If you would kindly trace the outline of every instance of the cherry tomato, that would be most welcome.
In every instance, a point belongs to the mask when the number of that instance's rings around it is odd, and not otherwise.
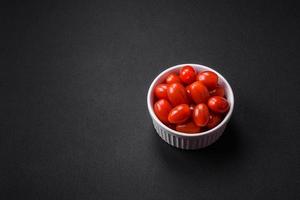
[[[210,118],[209,116],[209,120],[207,124],[207,128],[210,129],[211,129],[218,125],[222,120],[222,116],[219,114],[211,113]]]
[[[195,81],[196,77],[196,72],[193,67],[187,65],[187,66],[182,67],[180,71],[179,76],[182,82],[188,84],[190,84]]]
[[[213,112],[220,113],[224,113],[228,111],[229,109],[229,104],[227,100],[223,97],[218,96],[215,96],[211,97],[208,101],[208,106]]]
[[[206,103],[208,98],[209,98],[209,93],[205,85],[204,85],[199,81],[197,81],[188,86],[188,87],[190,91],[191,96],[193,100],[196,104],[202,103]]]
[[[224,97],[225,95],[225,91],[223,87],[219,85],[217,85],[215,89],[214,89],[209,92],[210,94],[210,96],[219,96]]]
[[[172,73],[168,75],[166,79],[166,83],[168,84],[175,83],[181,83],[180,77],[176,74],[174,73]]]
[[[190,107],[191,112],[193,112],[195,107],[195,105],[191,104]]]
[[[193,97],[192,99],[191,88],[189,84],[188,86],[186,86],[185,90],[188,97],[189,102],[192,103],[194,102]]]
[[[159,119],[161,121],[164,123],[168,123],[168,115],[169,113],[172,109],[172,107],[168,101],[164,99],[162,99],[158,101],[154,104],[154,111],[156,115]]]
[[[202,82],[208,89],[213,89],[217,86],[218,82],[218,75],[215,73],[211,71],[202,71],[204,72],[200,72],[197,76],[197,80]]]
[[[198,104],[194,109],[193,116],[194,123],[198,126],[202,127],[206,126],[209,120],[209,117],[210,115],[208,107],[207,107],[205,103],[204,105],[202,102],[202,104]]]
[[[222,120],[224,116],[224,113],[228,112],[230,106],[225,96],[225,91],[224,87],[218,84],[218,75],[211,71],[203,71],[197,74],[197,73],[193,67],[186,65],[180,69],[179,74],[175,73],[170,73],[167,77],[164,83],[158,84],[154,89],[155,99],[159,99],[154,105],[154,111],[159,120],[171,129],[186,133],[199,133],[216,127]]]
[[[186,91],[189,96],[191,93],[190,86],[189,84],[186,88]]]
[[[169,112],[168,119],[169,122],[174,124],[178,124],[183,123],[190,117],[191,113],[189,106],[189,105],[186,104],[182,104],[175,107]]]
[[[189,101],[187,96],[186,91],[183,85],[179,83],[173,83],[169,85],[168,88],[167,92],[168,98],[172,105],[175,106],[182,104],[188,104]]]
[[[201,132],[201,128],[200,127],[195,125],[194,122],[187,122],[189,123],[181,124],[177,125],[176,128],[177,131],[185,133],[197,133]]]
[[[155,95],[158,99],[167,99],[168,97],[167,98],[167,93],[168,85],[166,84],[159,84],[155,87],[154,91]]]
[[[193,100],[191,94],[190,85],[186,87],[186,92],[189,102],[191,102],[192,104]]]

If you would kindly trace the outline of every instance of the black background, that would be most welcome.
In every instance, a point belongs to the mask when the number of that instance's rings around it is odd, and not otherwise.
[[[0,185],[0,199],[199,199],[299,199],[299,151],[300,127],[299,94],[300,90],[299,73],[300,62],[299,55],[299,8],[295,2],[283,2],[196,1],[115,1],[25,2],[1,7],[2,40],[0,82],[1,86]],[[183,63],[197,63],[212,67],[224,75],[233,87],[236,103],[232,119],[224,135],[213,145],[203,150],[187,151],[176,149],[163,142],[154,131],[146,105],[146,95],[148,87],[157,74],[168,67]]]

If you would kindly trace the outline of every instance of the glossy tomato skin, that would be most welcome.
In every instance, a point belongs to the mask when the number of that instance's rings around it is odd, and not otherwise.
[[[173,108],[169,113],[168,117],[168,121],[173,124],[179,124],[183,123],[188,120],[191,114],[191,112],[189,107],[190,106],[186,104],[182,104]]]
[[[191,94],[190,86],[189,84],[186,88],[186,92],[188,99],[190,103],[193,103],[193,100]]]
[[[197,80],[202,82],[208,89],[213,89],[217,86],[218,82],[218,75],[215,73],[211,71],[202,71],[204,72],[200,72],[197,76]]]
[[[177,83],[181,83],[181,79],[180,78],[177,74],[173,73],[172,73],[168,75],[166,79],[166,83],[168,84]]]
[[[194,123],[198,126],[202,127],[206,126],[209,120],[209,117],[210,115],[208,107],[207,107],[205,103],[204,105],[202,102],[202,104],[198,104],[194,109],[193,116]]]
[[[188,97],[189,103],[193,103],[193,101],[190,88],[189,85],[185,87],[186,95]]]
[[[182,82],[186,84],[190,84],[194,82],[196,79],[196,74],[197,76],[196,72],[193,67],[187,65],[187,66],[182,67],[180,71],[179,76]]]
[[[167,93],[168,85],[166,84],[159,84],[155,87],[154,91],[155,95],[158,99],[166,99],[168,98]]]
[[[191,89],[189,84],[186,88],[186,91],[188,95],[191,95]]]
[[[173,83],[169,85],[168,88],[167,92],[168,98],[172,105],[175,106],[182,104],[188,104],[189,102],[186,91],[183,85],[179,83]]]
[[[222,120],[222,116],[221,114],[211,113],[209,119],[209,120],[206,127],[209,129],[211,129],[217,126]]]
[[[208,101],[208,106],[213,112],[220,113],[226,113],[229,109],[229,104],[227,100],[223,97],[218,96],[215,96],[211,97]]]
[[[154,105],[154,111],[156,115],[160,121],[166,124],[168,123],[168,117],[169,113],[172,109],[172,107],[170,103],[166,100],[164,99],[160,99],[162,100],[158,100]]]
[[[201,128],[200,127],[195,125],[194,122],[190,121],[192,122],[188,122],[184,124],[180,124],[176,125],[176,131],[182,132],[185,133],[199,133],[201,132]]]
[[[197,81],[188,86],[192,100],[197,104],[202,103],[206,103],[209,97],[209,93],[208,90],[205,85],[200,82],[201,81]]]
[[[215,89],[214,89],[209,92],[210,94],[210,96],[219,96],[224,97],[225,95],[225,91],[224,87],[220,86],[222,85],[217,85]]]
[[[190,107],[191,112],[193,112],[195,108],[195,105],[193,104],[191,104]]]

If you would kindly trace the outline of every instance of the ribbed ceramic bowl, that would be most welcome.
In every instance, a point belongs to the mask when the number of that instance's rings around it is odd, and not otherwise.
[[[234,106],[234,97],[233,92],[231,87],[224,77],[216,71],[208,67],[202,65],[196,64],[181,64],[169,68],[164,71],[157,76],[152,83],[148,91],[147,98],[147,103],[149,112],[153,122],[154,127],[159,135],[164,141],[173,146],[182,149],[198,149],[206,147],[213,143],[221,136],[224,131],[229,120],[232,114]],[[204,132],[191,134],[179,132],[171,129],[165,125],[159,120],[155,114],[153,109],[154,99],[154,90],[155,86],[163,82],[170,73],[174,72],[178,73],[181,67],[186,65],[190,65],[197,71],[203,71],[207,70],[215,72],[219,77],[219,84],[223,86],[225,90],[225,94],[228,101],[230,105],[230,109],[220,124],[214,128]]]

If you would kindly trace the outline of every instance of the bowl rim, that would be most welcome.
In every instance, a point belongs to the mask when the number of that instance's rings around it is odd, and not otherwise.
[[[234,107],[234,96],[233,91],[229,83],[228,82],[220,73],[213,69],[209,67],[199,64],[185,63],[187,64],[180,64],[170,67],[166,69],[156,76],[154,80],[152,82],[148,90],[147,97],[147,104],[149,113],[153,120],[165,129],[172,133],[172,134],[187,137],[192,137],[201,136],[215,132],[216,130],[221,128],[222,126],[228,122],[232,114]],[[232,97],[232,101],[228,112],[222,121],[215,127],[209,130],[203,132],[190,134],[192,133],[185,133],[174,130],[170,128],[164,124],[159,120],[155,114],[153,109],[153,105],[151,105],[150,100],[151,94],[154,88],[154,86],[161,77],[167,73],[175,69],[182,67],[186,65],[190,65],[190,66],[198,68],[199,67],[205,70],[213,71],[214,72],[221,78],[224,83],[228,88],[230,92],[229,93]]]

